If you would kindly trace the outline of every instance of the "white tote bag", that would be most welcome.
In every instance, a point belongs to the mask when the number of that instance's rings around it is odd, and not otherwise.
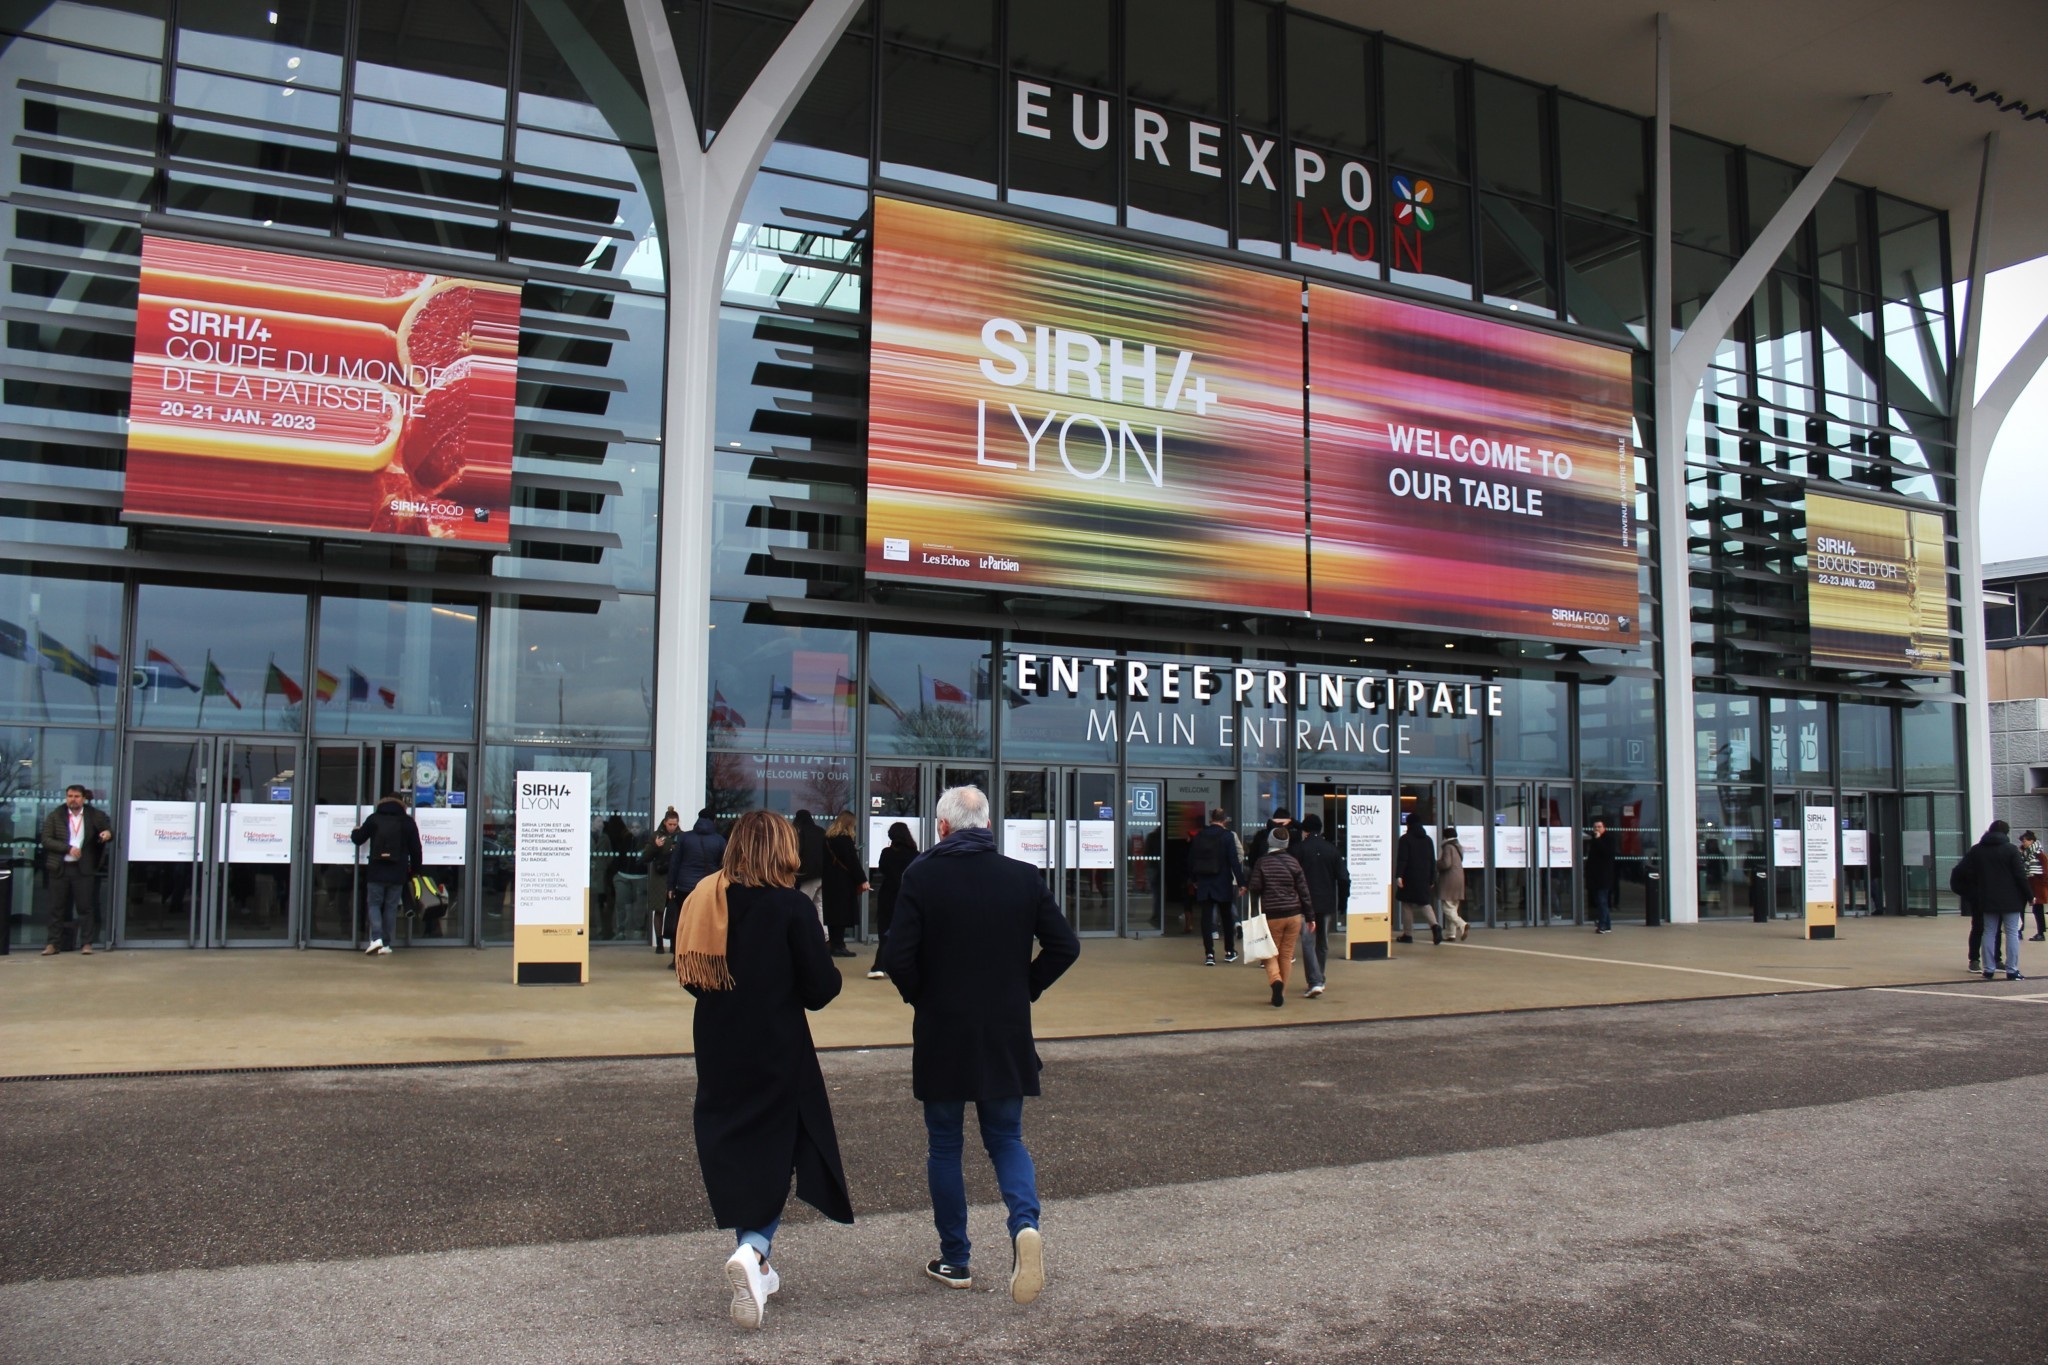
[[[1257,965],[1277,955],[1277,947],[1271,933],[1266,915],[1262,912],[1246,916],[1240,927],[1241,948],[1241,961],[1248,965]]]

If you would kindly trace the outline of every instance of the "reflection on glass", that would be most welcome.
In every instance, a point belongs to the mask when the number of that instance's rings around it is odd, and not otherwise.
[[[38,832],[41,820],[63,804],[65,787],[75,782],[86,786],[89,799],[115,821],[118,836],[123,831],[122,814],[113,801],[113,733],[109,729],[0,727],[0,864],[12,872],[11,880],[0,881],[0,941],[21,945],[44,942],[47,908],[43,894]],[[95,918],[103,933],[111,930],[111,902],[102,883],[100,914]]]
[[[168,809],[168,828],[190,830],[195,852],[201,820],[203,763],[211,757],[212,740],[135,740],[131,746],[126,780],[130,804],[121,812],[126,854],[125,901],[122,942],[188,942],[193,932],[193,901],[197,885],[197,865],[191,853],[179,856],[171,840],[159,838],[145,841],[135,825],[152,803]]]
[[[355,71],[355,93],[412,103],[429,108],[502,119],[506,111],[506,88],[509,82],[509,45],[512,28],[512,0],[440,0],[434,11],[435,35],[425,39],[409,25],[393,22],[360,24],[357,32],[358,59]],[[439,35],[461,35],[459,42]]]
[[[281,942],[289,939],[292,870],[293,804],[297,748],[281,745],[222,742],[216,760],[221,767],[214,781],[212,820],[219,821],[224,834],[224,857],[211,874],[218,885],[218,940],[228,942]]]
[[[187,728],[218,731],[303,731],[306,705],[318,702],[312,680],[304,676],[307,599],[297,594],[143,584],[138,591],[131,659],[138,678],[130,716],[132,725],[151,728]]]
[[[347,0],[266,0],[262,5],[239,0],[179,0],[178,61],[287,83],[316,85],[334,90],[340,85],[348,25]]]
[[[995,193],[999,98],[996,74],[991,70],[890,46],[883,53],[880,131],[881,174],[889,177],[986,198]]]
[[[111,723],[115,718],[126,673],[121,666],[121,592],[118,580],[99,576],[72,577],[36,572],[0,571],[0,718],[29,722],[53,721]]]
[[[942,756],[986,756],[989,750],[989,723],[993,693],[1000,686],[1008,710],[1035,703],[1035,699],[989,678],[989,645],[985,640],[899,635],[876,631],[870,636],[868,681],[865,700],[869,752]]]
[[[486,748],[476,874],[482,938],[487,942],[510,941],[515,924],[514,857],[516,846],[515,780],[519,771],[582,772],[590,774],[592,936],[646,944],[645,917],[654,901],[647,880],[619,882],[619,874],[634,875],[633,863],[645,841],[653,801],[651,752],[641,749],[534,746],[493,746]]]
[[[1763,790],[1752,786],[1713,785],[1698,788],[1699,913],[1703,917],[1768,918],[1769,875],[1774,843],[1763,812]]]
[[[322,734],[405,735],[426,738],[471,738],[475,731],[476,654],[478,607],[472,602],[437,600],[429,591],[393,591],[321,599],[314,688],[315,729]]]
[[[709,658],[710,694],[707,722],[709,741],[714,748],[781,749],[803,752],[851,753],[856,729],[855,631],[749,619],[749,608],[739,603],[713,602]]]
[[[651,734],[654,646],[653,598],[624,595],[589,612],[548,610],[507,597],[495,599],[488,657],[490,710],[485,720],[491,735],[562,741],[646,742]]]

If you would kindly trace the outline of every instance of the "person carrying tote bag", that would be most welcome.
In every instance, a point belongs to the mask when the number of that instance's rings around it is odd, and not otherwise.
[[[1252,918],[1261,923],[1271,945],[1271,952],[1263,958],[1273,1007],[1283,1006],[1287,976],[1302,931],[1304,914],[1313,902],[1302,867],[1291,851],[1295,831],[1287,826],[1276,826],[1270,833],[1267,851],[1251,869],[1250,892],[1259,899],[1260,914]],[[1259,951],[1252,947],[1252,921],[1246,921],[1247,959],[1253,959]]]

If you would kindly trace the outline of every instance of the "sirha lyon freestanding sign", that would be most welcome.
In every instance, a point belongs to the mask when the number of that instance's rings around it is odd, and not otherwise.
[[[585,772],[520,772],[516,774],[516,837],[514,867],[514,929],[515,983],[520,984],[587,984],[589,967],[590,775]]]

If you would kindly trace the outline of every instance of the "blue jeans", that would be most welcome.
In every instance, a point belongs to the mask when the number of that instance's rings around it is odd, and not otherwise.
[[[366,884],[369,935],[371,939],[388,945],[394,941],[396,925],[403,908],[403,883],[370,882]]]
[[[774,1236],[779,1227],[779,1216],[760,1229],[736,1229],[736,1241],[738,1245],[751,1246],[756,1250],[762,1262],[768,1262]]]
[[[1990,974],[1994,963],[2003,953],[2003,970],[2012,974],[2019,974],[2019,944],[2021,939],[2023,912],[2015,911],[2007,914],[1983,914],[1984,936],[1982,966],[1985,973]]]
[[[1597,927],[1601,930],[1611,930],[1611,906],[1612,892],[1606,888],[1596,888],[1593,893],[1597,918]]]
[[[967,1227],[967,1205],[962,1164],[965,1101],[927,1101],[924,1106],[928,1137],[928,1182],[935,1226],[940,1236],[942,1261],[955,1266],[968,1266],[971,1250]],[[983,1145],[993,1163],[999,1189],[1008,1210],[1008,1230],[1012,1238],[1025,1227],[1037,1227],[1040,1215],[1033,1161],[1021,1138],[1022,1096],[975,1102]]]

